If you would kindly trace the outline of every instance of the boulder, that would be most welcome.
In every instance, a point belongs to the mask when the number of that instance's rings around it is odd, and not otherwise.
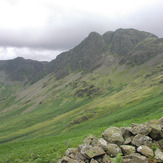
[[[143,123],[145,124],[141,124],[133,127],[131,131],[134,135],[140,134],[144,135],[148,135],[151,131],[152,130],[148,124],[149,123]]]
[[[62,159],[58,160],[58,163],[80,163],[78,161],[70,158],[66,156],[65,155]]]
[[[77,161],[87,163],[88,162],[89,163],[89,160],[83,155],[79,152],[78,152],[75,157],[75,161],[76,159]]]
[[[116,157],[118,153],[122,153],[121,149],[120,148],[117,144],[108,144],[106,147],[106,152],[109,156],[114,157]]]
[[[161,138],[161,129],[162,129],[160,124],[158,120],[151,120],[149,123],[150,126],[152,130],[151,131],[149,135],[152,139],[157,139]]]
[[[86,144],[82,144],[84,145],[80,145],[78,148],[78,151],[85,157],[86,157],[85,152],[92,148],[92,146]]]
[[[139,155],[141,154],[133,153],[135,154],[131,154],[123,157],[123,163],[148,163],[148,159],[144,156]]]
[[[98,138],[94,137],[96,136],[90,135],[88,137],[84,139],[83,143],[89,145],[93,147],[98,145]]]
[[[134,146],[128,145],[122,145],[120,146],[124,155],[129,155],[133,153],[135,153],[135,151],[136,151]]]
[[[163,126],[163,118],[162,116],[159,120],[160,125]]]
[[[101,163],[111,163],[110,157],[106,154],[102,157]]]
[[[143,145],[141,147],[140,145],[137,149],[138,152],[147,157],[150,158],[154,156],[154,153],[152,149],[147,146]]]
[[[101,156],[105,154],[105,151],[101,148],[97,146],[94,147],[90,149],[85,151],[84,155],[89,159],[96,157]]]
[[[103,149],[106,150],[107,142],[107,141],[102,138],[101,137],[98,141],[99,146]]]
[[[158,162],[163,162],[163,153],[158,147],[155,151],[155,160],[156,158]]]
[[[76,154],[77,154],[78,150],[77,148],[68,148],[65,154],[67,156],[73,159],[74,159]]]
[[[107,129],[103,132],[102,136],[104,139],[110,143],[119,144],[117,145],[121,145],[125,142],[124,141],[121,130],[119,128],[115,127],[111,127]]]
[[[139,134],[135,136],[132,141],[132,145],[134,145],[138,147],[142,145],[147,145],[147,146],[152,144],[152,139],[150,137],[143,135]]]
[[[123,137],[124,139],[128,139],[127,138],[132,136],[133,135],[131,131],[133,129],[130,127],[121,127],[120,129]]]
[[[97,163],[99,162],[93,159],[91,159],[90,163]]]
[[[162,148],[163,150],[163,139],[159,139],[161,140],[157,141],[157,143],[161,150]]]
[[[124,142],[124,146],[125,145],[131,144],[132,140],[133,140],[134,136],[132,136],[127,138],[126,138]]]

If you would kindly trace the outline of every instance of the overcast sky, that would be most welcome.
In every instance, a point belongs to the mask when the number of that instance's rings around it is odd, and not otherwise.
[[[53,59],[62,52],[72,48],[82,41],[90,32],[95,31],[101,34],[105,33],[107,31],[113,31],[119,28],[133,28],[153,33],[159,37],[163,37],[163,0],[0,0],[0,60],[17,58],[19,56],[28,59],[33,59],[43,61],[49,61]]]

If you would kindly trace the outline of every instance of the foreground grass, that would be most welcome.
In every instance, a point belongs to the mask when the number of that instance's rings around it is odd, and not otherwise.
[[[101,135],[104,130],[110,126],[130,126],[134,123],[142,123],[154,119],[160,119],[163,115],[163,86],[162,82],[163,76],[160,72],[146,78],[145,76],[147,68],[145,68],[133,73],[128,69],[125,71],[117,71],[117,73],[103,74],[99,73],[85,77],[72,80],[66,78],[60,81],[51,80],[49,79],[45,82],[34,85],[29,88],[32,90],[28,90],[25,95],[28,96],[32,95],[34,91],[39,93],[27,100],[24,98],[17,100],[15,96],[12,96],[0,102],[0,163],[13,162],[33,162],[42,163],[55,162],[64,155],[65,152],[68,147],[75,147],[79,146],[87,135],[92,134],[98,137]],[[43,101],[32,110],[29,112],[25,112],[43,95],[49,95]],[[76,95],[76,92],[83,93],[81,97]],[[89,94],[90,92],[93,92],[90,97]],[[94,91],[98,89],[98,93]]]
[[[120,127],[123,126],[131,126],[133,122],[136,123],[140,123],[154,119],[158,119],[162,117],[163,113],[163,95],[156,95],[155,97],[149,98],[138,104],[129,104],[127,108],[122,108],[107,115],[97,119],[96,121],[92,119],[88,122],[83,123],[73,126],[56,136],[52,136],[41,138],[36,138],[29,140],[19,142],[15,141],[5,144],[0,144],[0,162],[38,162],[38,163],[45,162],[55,162],[64,155],[65,152],[68,147],[77,147],[87,135],[92,134],[100,138],[101,133],[108,127],[112,125]]]

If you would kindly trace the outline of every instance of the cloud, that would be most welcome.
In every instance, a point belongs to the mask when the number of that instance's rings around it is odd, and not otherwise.
[[[50,60],[57,58],[55,57],[63,51],[49,50],[41,49],[25,48],[9,47],[0,47],[0,56],[1,60],[6,60],[15,58],[19,56],[20,56],[26,59],[31,59],[36,60],[37,57],[37,60],[42,61],[52,61]]]
[[[91,31],[96,31],[102,34],[107,31],[111,30],[115,30],[119,28],[134,28],[154,33],[160,37],[163,37],[163,24],[161,20],[163,20],[163,15],[162,10],[163,4],[163,0],[139,0],[135,1],[127,0],[99,0],[95,1],[91,0],[78,0],[80,1],[72,0],[67,1],[65,0],[56,1],[52,0],[1,0],[0,3],[0,52],[0,59],[6,59],[18,56],[40,60],[49,60],[51,59],[61,52],[72,48],[83,40]]]

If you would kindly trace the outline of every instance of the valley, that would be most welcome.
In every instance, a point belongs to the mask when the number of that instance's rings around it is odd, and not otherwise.
[[[63,156],[68,147],[76,147],[83,142],[81,141],[90,134],[100,137],[101,133],[110,126],[115,126],[119,127],[126,126],[130,126],[134,123],[142,123],[154,119],[160,119],[163,115],[163,41],[152,34],[132,29],[120,29],[114,32],[107,32],[102,36],[96,33],[92,33],[76,47],[67,52],[62,53],[54,60],[45,63],[18,58],[8,61],[0,61],[0,162],[55,162]]]

